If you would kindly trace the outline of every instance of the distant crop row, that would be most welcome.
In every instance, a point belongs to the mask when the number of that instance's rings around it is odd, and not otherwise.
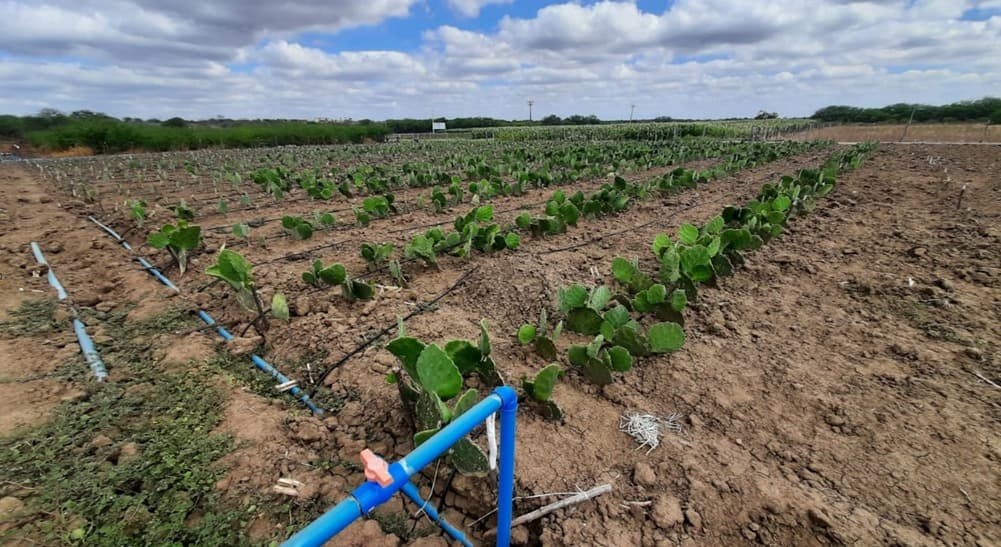
[[[700,122],[644,123],[632,123],[582,126],[555,126],[509,127],[475,130],[471,131],[472,138],[494,138],[511,141],[579,140],[617,140],[662,141],[688,137],[741,138],[751,137],[760,133],[762,129],[769,129],[772,135],[790,132],[800,131],[812,126],[816,122],[802,119],[772,119],[768,120],[752,120]]]
[[[231,127],[168,127],[119,121],[111,119],[74,120],[50,129],[28,133],[28,139],[34,146],[53,151],[59,151],[77,147],[86,147],[100,154],[133,150],[154,151],[189,150],[211,147],[232,148],[289,145],[360,143],[370,140],[383,140],[391,131],[383,124],[372,125],[294,122],[250,124]]]

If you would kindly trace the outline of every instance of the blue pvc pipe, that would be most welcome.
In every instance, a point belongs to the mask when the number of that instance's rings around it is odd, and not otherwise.
[[[260,357],[254,354],[251,359],[257,368],[270,374],[281,383],[290,382],[289,378],[284,375]],[[179,293],[180,289],[144,258],[140,256],[135,257],[143,267],[166,286]],[[314,404],[307,393],[296,386],[289,391],[292,395],[298,397],[315,415],[322,415],[323,411]],[[222,338],[227,341],[234,336],[221,326],[217,325],[214,319],[201,309],[196,312],[206,324],[215,326],[217,331]],[[90,216],[88,218],[117,241],[128,250],[132,252],[132,247],[117,232]]]
[[[153,266],[144,258],[140,256],[136,256],[137,261],[149,272],[166,286],[176,292],[180,292],[180,289],[175,285],[157,269]],[[117,241],[125,248],[130,251],[133,251],[131,245],[115,231],[110,227],[96,220],[93,216],[89,216],[88,218]]]
[[[255,354],[251,356],[251,360],[258,369],[268,373],[280,383],[286,383],[291,380],[258,355]],[[303,390],[296,386],[291,388],[289,391],[294,397],[298,397],[315,415],[323,415],[323,411],[314,404],[308,394]],[[225,340],[228,341],[235,337],[219,324],[206,312],[198,309],[197,314],[207,325],[214,326],[219,335]]]
[[[285,547],[318,547],[348,526],[356,519],[389,500],[394,494],[410,484],[410,477],[428,465],[499,409],[501,414],[501,441],[499,479],[497,547],[505,547],[509,545],[514,482],[515,420],[517,397],[515,390],[507,386],[501,386],[400,460],[387,466],[394,481],[385,488],[374,481],[367,481],[355,489],[349,497],[315,520],[284,543]]]
[[[73,317],[73,326],[82,354],[98,381],[102,381],[107,378],[108,374],[91,338],[85,330],[85,326],[79,318],[79,314],[75,306],[70,306]],[[67,299],[68,295],[64,288],[47,262],[40,248],[36,242],[30,242],[31,249],[37,262],[47,267],[47,278],[51,286],[56,289],[58,300],[62,301]]]
[[[47,272],[47,278],[50,285],[57,291],[57,298],[61,301],[67,299],[68,295],[61,283],[59,281],[51,267],[47,262],[39,246],[36,242],[30,242],[30,247],[35,258],[38,263],[46,266]]]
[[[504,387],[509,391],[500,410],[500,434],[498,484],[498,507],[497,546],[507,546],[510,541],[511,526],[513,515],[513,501],[514,479],[517,396],[514,390],[509,387]]]
[[[468,540],[464,534],[453,526],[442,517],[438,513],[431,504],[421,498],[419,490],[413,483],[409,481],[401,487],[401,491],[423,511],[429,518],[435,522],[451,537],[460,543],[465,547],[473,547],[472,543]]]

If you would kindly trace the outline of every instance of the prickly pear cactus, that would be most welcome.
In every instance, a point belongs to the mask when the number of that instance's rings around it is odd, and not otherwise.
[[[465,437],[457,442],[448,452],[455,469],[464,475],[481,477],[486,476],[489,471],[488,459],[485,453],[469,437]]]

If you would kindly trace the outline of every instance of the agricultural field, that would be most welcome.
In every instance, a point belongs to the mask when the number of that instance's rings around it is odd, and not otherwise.
[[[608,483],[612,491],[515,528],[513,543],[535,545],[824,545],[828,544],[987,545],[1001,542],[1000,436],[1001,404],[1001,146],[854,143],[802,138],[810,124],[795,120],[782,124],[511,128],[469,137],[335,146],[298,146],[34,160],[0,164],[0,470],[0,539],[6,544],[274,544],[288,538],[364,481],[358,454],[366,448],[395,461],[501,383],[519,394],[515,515]],[[451,522],[482,544],[491,544],[497,481],[488,464],[486,434],[477,430],[420,476],[421,492]],[[339,535],[336,545],[445,545],[436,526],[398,498]],[[78,310],[106,367],[107,381],[97,382],[76,344],[68,302]],[[57,302],[29,243],[36,241],[70,296]],[[151,275],[153,269],[169,278],[176,291]],[[216,327],[233,334],[224,344]]]
[[[1001,126],[994,124],[960,123],[925,123],[912,125],[902,124],[847,124],[827,125],[803,129],[790,137],[797,140],[808,140],[827,139],[842,142],[859,142],[866,141],[899,142],[954,143],[985,143],[996,144],[1001,143]]]

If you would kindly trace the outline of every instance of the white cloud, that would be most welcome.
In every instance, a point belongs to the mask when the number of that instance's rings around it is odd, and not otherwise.
[[[389,18],[406,16],[416,0],[311,0],[292,2],[225,0],[211,2],[184,0],[53,0],[41,5],[21,0],[0,1],[0,50],[16,54],[47,56],[69,55],[116,62],[200,62],[205,60],[230,61],[241,47],[249,46],[266,37],[279,37],[309,31],[335,32],[347,28],[379,23]]]
[[[482,8],[491,4],[511,4],[515,0],[448,0],[448,4],[452,10],[464,17],[469,18],[474,18],[478,16]]]
[[[256,57],[262,64],[265,72],[281,72],[283,76],[299,79],[326,79],[360,81],[374,80],[383,81],[421,76],[427,71],[418,60],[407,54],[395,51],[349,51],[333,54],[282,40],[268,43],[260,49]]]
[[[413,50],[327,51],[300,37],[306,31],[332,32],[407,15],[417,0],[349,0],[285,4],[228,0],[221,3],[168,2],[164,0],[52,0],[38,7],[23,1],[0,2],[0,112],[27,113],[45,106],[103,111],[122,116],[354,117],[385,118],[435,114],[525,117],[527,98],[536,100],[534,115],[595,114],[604,118],[627,117],[629,104],[637,104],[637,117],[744,116],[763,109],[801,116],[829,103],[880,105],[903,101],[940,103],[998,93],[1001,78],[1001,15],[978,21],[959,20],[968,9],[997,9],[998,0],[889,0],[874,2],[839,0],[796,1],[678,0],[662,13],[643,12],[634,2],[564,3],[545,7],[529,18],[504,17],[491,31],[470,30],[462,24],[422,30],[420,46]],[[486,2],[450,0],[450,8],[473,17]]]

